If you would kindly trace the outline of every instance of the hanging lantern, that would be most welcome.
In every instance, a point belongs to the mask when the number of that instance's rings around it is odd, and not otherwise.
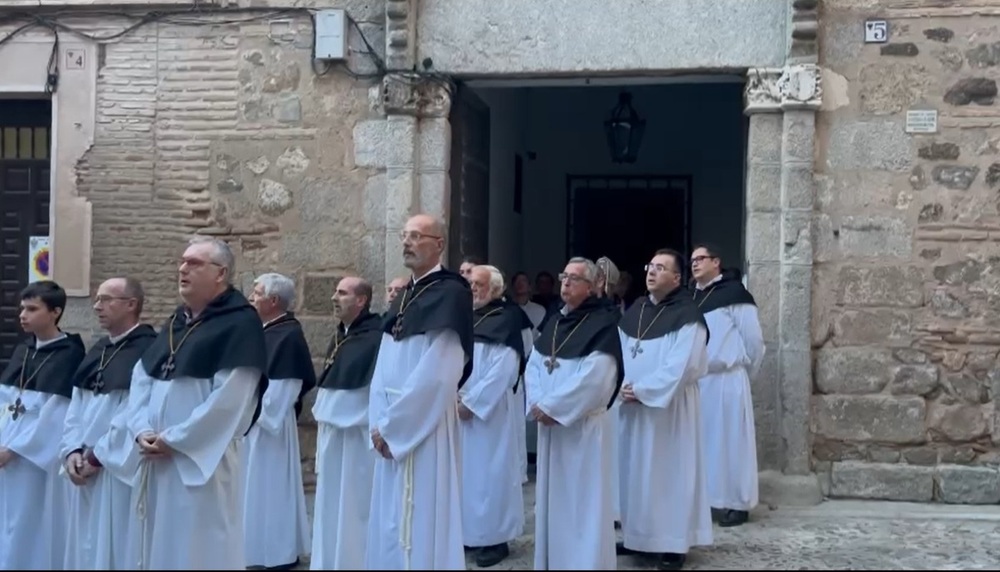
[[[631,103],[632,95],[627,92],[622,92],[619,96],[619,103],[612,111],[609,119],[604,124],[608,143],[612,157],[613,163],[634,163],[637,159],[639,147],[644,133],[646,121],[641,119]]]

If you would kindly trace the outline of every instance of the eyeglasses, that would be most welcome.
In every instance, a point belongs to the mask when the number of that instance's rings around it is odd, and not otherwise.
[[[591,280],[581,276],[573,274],[561,273],[558,276],[558,280],[561,282],[568,280],[575,283],[578,282],[586,282],[590,284]]]
[[[691,260],[691,264],[694,265],[699,264],[704,261],[709,259],[713,259],[717,257],[713,256],[709,256],[703,255],[701,256],[697,256],[692,258]]]
[[[404,231],[399,232],[399,238],[402,243],[407,241],[415,243],[420,241],[425,238],[440,239],[443,237],[423,233],[416,231]]]

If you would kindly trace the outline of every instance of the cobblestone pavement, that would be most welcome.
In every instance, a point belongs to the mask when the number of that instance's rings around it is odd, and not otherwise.
[[[778,508],[758,507],[747,525],[728,529],[716,527],[714,546],[692,549],[685,568],[692,570],[754,569],[815,570],[988,570],[1000,565],[1000,510],[996,507],[976,507],[857,501],[829,501],[813,508]],[[533,565],[534,483],[525,486],[526,534],[511,544],[511,557],[490,570],[531,570]],[[618,570],[655,569],[654,563],[641,561],[630,555],[618,558]],[[469,569],[478,569],[469,558]]]

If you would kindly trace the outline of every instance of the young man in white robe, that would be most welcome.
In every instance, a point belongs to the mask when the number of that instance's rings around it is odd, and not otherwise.
[[[245,570],[242,461],[236,443],[245,436],[260,410],[260,399],[267,386],[267,355],[262,322],[245,297],[230,284],[236,262],[227,244],[219,239],[195,237],[184,252],[179,265],[179,293],[184,303],[175,310],[133,371],[127,414],[128,426],[143,457],[134,491],[139,523],[138,569]]]
[[[368,570],[466,570],[463,548],[459,466],[458,417],[455,395],[470,375],[473,364],[473,312],[470,286],[459,274],[443,269],[439,263],[445,244],[443,223],[427,215],[417,215],[408,220],[401,232],[404,265],[412,271],[413,280],[388,310],[376,366],[371,383],[369,424],[372,447],[379,453],[375,465],[366,564]]]
[[[539,423],[538,439],[534,570],[607,570],[616,568],[616,560],[612,486],[612,436],[606,414],[620,387],[623,373],[621,350],[617,327],[620,315],[611,312],[593,295],[597,274],[596,264],[586,259],[572,258],[560,276],[562,298],[565,304],[558,314],[547,320],[528,361],[525,377],[528,416]]]
[[[271,569],[291,569],[299,564],[300,558],[309,554],[311,539],[303,484],[297,420],[303,395],[316,386],[315,369],[301,324],[292,313],[295,295],[295,282],[291,279],[278,273],[267,273],[256,278],[250,300],[263,323],[267,357],[268,388],[262,399],[260,416],[243,443],[245,491],[244,518],[246,566],[260,566]]]
[[[758,473],[754,414],[750,381],[756,374],[763,359],[765,348],[755,300],[745,287],[737,270],[723,270],[719,251],[711,246],[702,245],[693,249],[691,264],[695,282],[693,298],[705,316],[711,336],[708,348],[707,372],[700,382],[704,439],[709,498],[712,507],[719,511],[719,525],[723,527],[737,526],[747,522],[749,513],[758,503]]]
[[[619,325],[625,368],[625,380],[620,396],[620,475],[623,543],[619,547],[619,553],[657,554],[659,570],[676,570],[683,567],[690,547],[711,545],[713,539],[711,513],[708,500],[701,442],[701,416],[698,381],[705,371],[708,332],[705,320],[682,283],[682,254],[665,248],[656,252],[646,267],[649,296],[639,300],[628,310]]]
[[[519,307],[503,300],[504,280],[501,272],[493,266],[476,266],[470,271],[469,278],[473,296],[474,318],[474,368],[468,381],[459,392],[458,405],[462,451],[462,514],[464,544],[476,550],[475,561],[477,566],[487,568],[500,563],[509,556],[509,543],[521,535],[524,527],[524,512],[520,464],[516,457],[519,449],[515,441],[517,434],[511,423],[510,409],[514,406],[513,391],[519,377],[524,353],[524,341],[522,337],[523,313]]]
[[[28,285],[21,293],[20,327],[31,337],[18,345],[0,377],[0,570],[51,570],[61,568],[64,560],[68,515],[67,499],[72,485],[61,475],[60,438],[72,391],[73,374],[86,353],[80,335],[62,333],[58,324],[66,305],[66,292],[53,281],[40,281]]]
[[[333,298],[334,308],[339,324],[327,348],[313,412],[318,428],[315,466],[316,474],[316,489],[313,522],[313,544],[310,565],[312,570],[364,570],[367,543],[375,454],[370,448],[368,408],[371,382],[382,337],[382,317],[371,312],[372,286],[360,277],[345,277],[338,283]]]
[[[63,471],[73,485],[69,498],[69,525],[64,567],[68,570],[129,570],[135,564],[128,559],[134,553],[132,545],[135,519],[131,498],[138,453],[127,431],[122,431],[121,420],[127,405],[132,369],[157,335],[151,326],[139,322],[145,294],[140,283],[132,278],[111,278],[100,285],[94,300],[94,310],[100,325],[108,333],[93,345],[75,373],[72,399],[67,413],[62,437],[61,456],[64,461]]]

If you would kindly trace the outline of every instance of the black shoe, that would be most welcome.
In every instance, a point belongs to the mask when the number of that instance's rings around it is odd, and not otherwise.
[[[748,522],[748,511],[727,510],[720,518],[718,523],[720,527],[732,527],[739,526]]]
[[[491,567],[498,564],[504,560],[509,556],[509,547],[507,543],[500,544],[481,548],[476,555],[475,562],[478,567],[485,568]]]
[[[616,545],[616,555],[632,555],[639,554],[639,552],[625,547],[623,542],[617,542]]]
[[[297,567],[300,563],[300,559],[297,558],[294,562],[287,564],[271,567],[264,568],[267,570],[291,570]]]
[[[622,525],[621,521],[614,521],[614,529],[617,530],[621,530],[622,526]]]
[[[686,562],[686,554],[668,553],[664,553],[657,564],[657,569],[662,570],[681,570]]]

